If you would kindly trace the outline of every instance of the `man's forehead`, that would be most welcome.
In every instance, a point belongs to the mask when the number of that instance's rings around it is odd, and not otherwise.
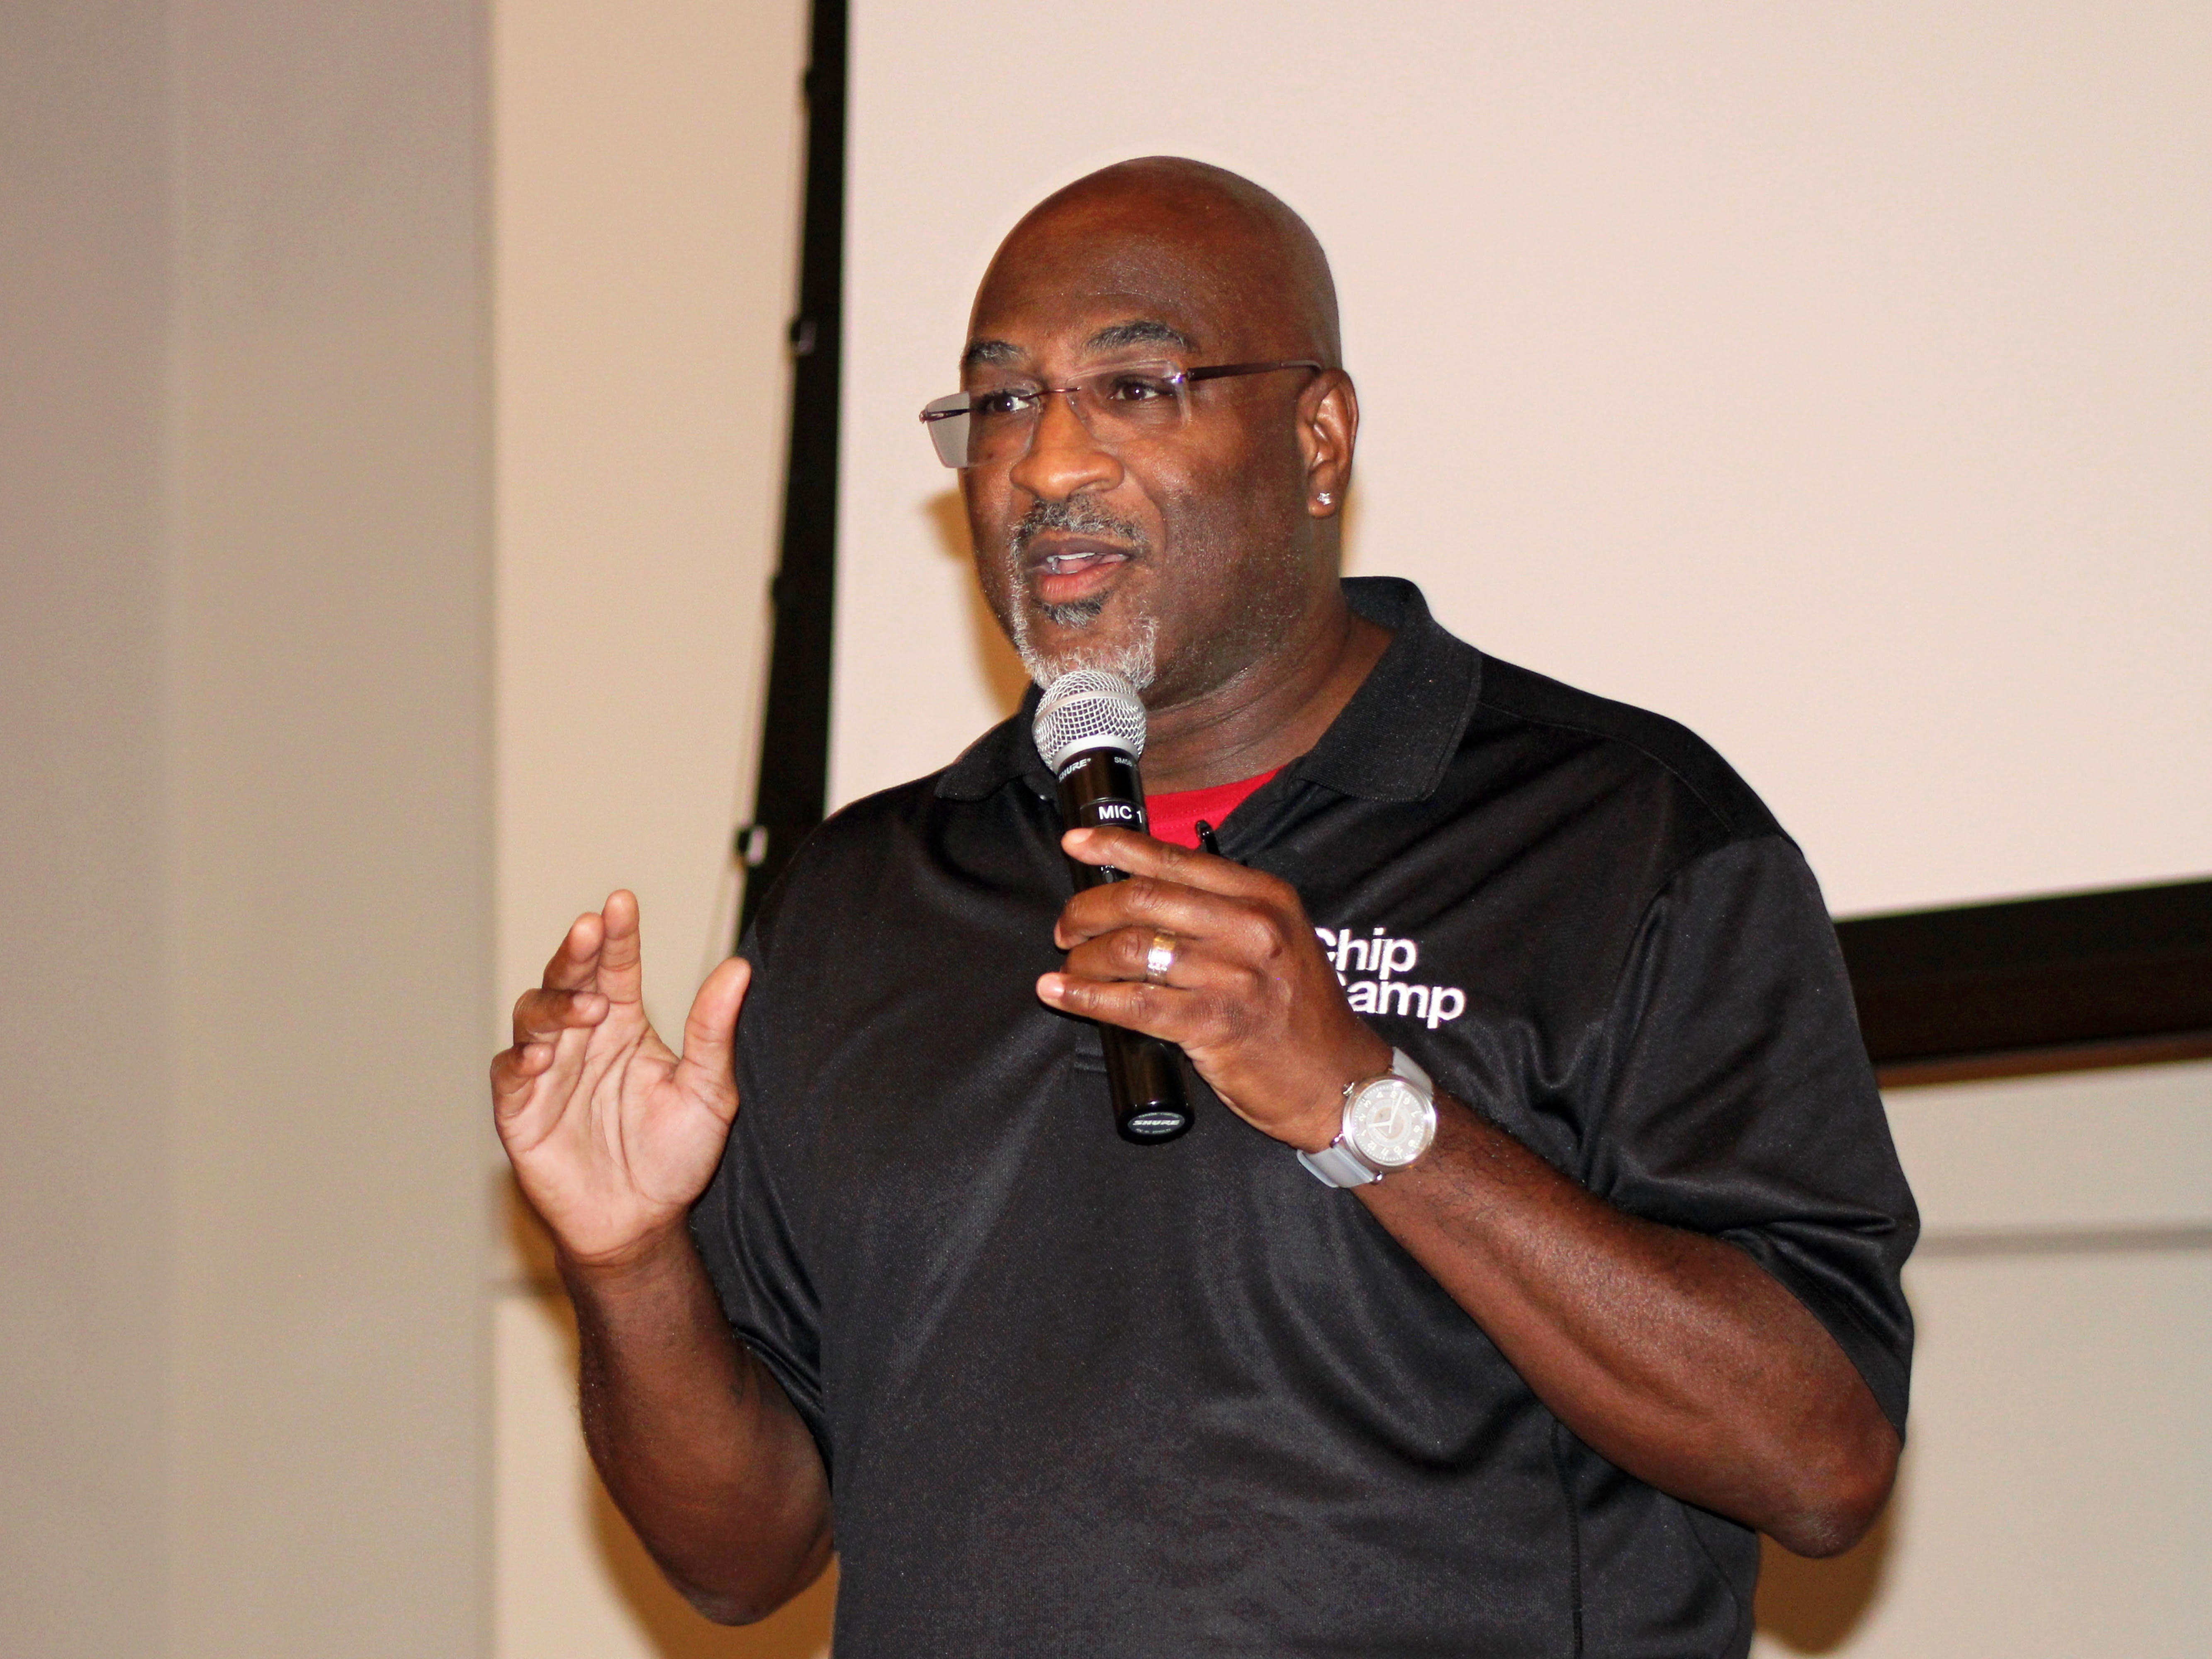
[[[1250,291],[1254,251],[1242,236],[1175,234],[1175,228],[1148,221],[1134,223],[1070,212],[1018,229],[994,260],[976,294],[969,344],[1004,341],[1035,355],[1102,350],[1150,340],[1175,350],[1213,349],[1237,330],[1236,317],[1262,301]],[[1127,331],[1118,343],[1110,337],[1115,329]]]
[[[1324,254],[1303,221],[1280,201],[1246,180],[1188,160],[1156,156],[1104,168],[1047,198],[1015,226],[990,262],[975,296],[962,365],[1022,362],[1035,372],[1053,374],[1107,353],[1149,346],[1188,362],[1310,356],[1335,363],[1340,354],[1334,295]]]

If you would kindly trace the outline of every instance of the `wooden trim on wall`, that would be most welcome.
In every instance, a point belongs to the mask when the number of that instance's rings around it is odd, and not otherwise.
[[[1869,1051],[1885,1088],[2184,1060],[2212,1055],[2212,879],[1843,921],[1837,924]]]

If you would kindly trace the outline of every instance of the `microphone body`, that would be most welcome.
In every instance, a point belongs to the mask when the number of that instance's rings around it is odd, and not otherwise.
[[[1109,827],[1146,831],[1148,822],[1138,763],[1145,743],[1146,714],[1135,689],[1125,678],[1108,671],[1083,668],[1062,676],[1045,690],[1033,726],[1038,752],[1056,776],[1061,819],[1066,829]],[[1099,1024],[1117,1133],[1133,1145],[1158,1145],[1187,1133],[1193,1119],[1183,1087],[1182,1052],[1174,1044],[1120,1027]],[[1123,871],[1067,860],[1079,890],[1125,879]]]
[[[1182,1085],[1181,1050],[1172,1043],[1121,1027],[1100,1025],[1116,1131],[1124,1139],[1140,1146],[1164,1143],[1187,1133],[1192,1121]],[[1060,810],[1066,829],[1107,827],[1146,830],[1145,799],[1136,759],[1118,749],[1103,748],[1088,750],[1064,768],[1058,779]],[[1079,890],[1126,879],[1123,871],[1069,860],[1068,864]]]

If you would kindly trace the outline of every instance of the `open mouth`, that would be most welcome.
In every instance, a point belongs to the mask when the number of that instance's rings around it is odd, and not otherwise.
[[[1124,546],[1085,538],[1038,538],[1027,550],[1024,563],[1036,599],[1048,608],[1070,605],[1099,596],[1113,584],[1115,573],[1132,560],[1133,550]]]

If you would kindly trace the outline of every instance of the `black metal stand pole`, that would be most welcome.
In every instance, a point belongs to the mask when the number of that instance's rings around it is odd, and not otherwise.
[[[808,111],[799,313],[790,327],[794,373],[780,566],[772,585],[773,632],[753,821],[738,836],[738,855],[746,867],[738,937],[800,842],[823,818],[826,801],[836,569],[846,121],[848,10],[846,0],[814,0],[805,87]]]

